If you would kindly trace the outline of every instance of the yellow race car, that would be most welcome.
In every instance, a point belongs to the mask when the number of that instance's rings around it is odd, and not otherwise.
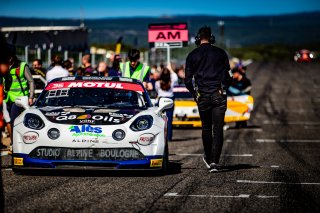
[[[197,105],[192,96],[190,92],[184,87],[175,87],[174,90],[175,99],[174,104],[174,108],[173,127],[201,127],[201,122],[199,113]],[[227,97],[227,110],[225,116],[225,123],[233,122],[246,121],[250,119],[250,114],[253,109],[254,100],[252,96],[248,95],[243,95],[239,96],[233,96]]]

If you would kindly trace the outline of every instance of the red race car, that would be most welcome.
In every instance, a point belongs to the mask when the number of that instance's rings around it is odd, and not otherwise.
[[[294,60],[297,62],[309,62],[313,61],[315,57],[313,52],[310,51],[305,49],[301,49],[303,50],[300,50],[295,53]]]

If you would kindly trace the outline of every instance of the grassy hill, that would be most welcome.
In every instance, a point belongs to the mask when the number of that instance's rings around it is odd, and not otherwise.
[[[207,16],[181,16],[154,18],[146,17],[118,18],[91,19],[85,20],[85,24],[90,30],[89,43],[102,44],[113,43],[121,36],[123,36],[123,42],[128,45],[142,47],[148,47],[147,40],[147,34],[148,24],[153,23],[187,22],[189,27],[190,36],[194,36],[199,28],[204,25],[211,26],[218,41],[222,39],[219,35],[219,31],[217,23],[220,19],[225,22],[225,30],[224,41],[227,46],[231,48],[253,45],[282,43],[280,44],[296,45],[308,43],[319,43],[320,33],[320,12],[314,12],[310,13],[304,13],[274,16],[227,17]],[[80,25],[80,20],[70,19],[42,19],[30,18],[32,19],[18,18],[0,17],[0,27],[11,26],[75,26]]]
[[[183,16],[161,17],[157,18],[149,17],[115,18],[89,19],[84,21],[85,25],[89,28],[89,44],[109,49],[114,49],[114,44],[121,35],[123,38],[123,51],[127,51],[130,47],[135,47],[144,49],[148,49],[147,36],[148,25],[151,23],[157,23],[184,22],[188,23],[189,33],[190,37],[193,37],[201,26],[206,25],[211,26],[217,41],[217,45],[225,47],[231,55],[244,59],[249,58],[256,60],[292,60],[293,55],[296,50],[304,48],[316,51],[316,55],[319,56],[320,44],[320,12],[301,13],[273,16],[257,16],[241,17],[231,16],[227,17],[209,16]],[[82,21],[75,19],[60,19],[18,18],[0,17],[0,27],[19,26],[79,26]],[[178,60],[184,60],[187,53],[191,51],[195,46],[193,44],[186,48],[172,50],[172,57]],[[218,21],[223,20],[225,24],[224,33],[223,39],[219,33]]]

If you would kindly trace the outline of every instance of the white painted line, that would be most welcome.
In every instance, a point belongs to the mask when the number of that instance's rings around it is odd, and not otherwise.
[[[274,143],[278,142],[283,143],[320,143],[320,140],[314,139],[316,140],[300,139],[285,139],[287,140],[282,139],[278,140],[274,139],[256,139],[256,142],[261,143]]]
[[[225,154],[227,155],[223,155],[221,156],[230,157],[253,157],[253,154]]]
[[[251,154],[224,154],[226,155],[222,155],[220,156],[229,157],[253,157],[253,155]],[[185,156],[203,156],[203,154],[190,154],[182,153],[180,154],[176,154],[174,155]]]
[[[236,196],[224,195],[181,195],[177,193],[167,193],[163,195],[166,197],[205,197],[222,198],[249,198],[250,196],[251,195],[245,194],[241,194]]]
[[[163,195],[166,197],[194,197],[205,198],[209,197],[214,198],[247,198],[245,199],[252,197],[251,195],[245,194],[241,194],[236,196],[224,195],[184,195],[176,193],[167,193]],[[260,198],[262,199],[279,198],[279,196],[261,195],[255,195],[254,197]]]
[[[291,122],[286,122],[287,124],[292,125],[320,125],[320,122],[305,121],[299,122],[301,121],[289,121]],[[262,122],[264,123],[263,124],[281,125],[284,123],[277,121],[272,121],[266,120]]]
[[[279,168],[281,166],[275,165],[272,165],[268,166],[260,166],[260,168]]]
[[[262,195],[258,195],[255,197],[264,199],[275,198],[279,198],[279,196],[270,196]]]
[[[261,132],[263,131],[262,128],[241,128],[240,131],[248,131]]]
[[[256,139],[256,142],[261,143],[274,143],[277,141],[274,139]]]
[[[241,183],[256,184],[279,184],[294,185],[320,185],[320,183],[300,183],[284,182],[274,182],[270,181],[272,182],[264,181],[259,181],[243,180],[237,180],[237,183]]]
[[[175,155],[186,156],[203,156],[203,154],[177,154]]]
[[[262,128],[254,127],[250,128],[250,127],[238,129],[231,127],[229,127],[228,130],[234,130],[239,131],[237,130],[244,131],[250,131],[253,132],[251,131],[256,132],[263,132]],[[226,140],[226,142],[231,142],[231,140]]]
[[[320,143],[320,140],[305,140],[293,139],[290,139],[286,140],[280,140],[280,142],[282,142],[289,143],[287,142],[296,143],[300,143],[298,142],[307,143]]]
[[[179,194],[177,193],[168,193],[164,194],[164,196],[177,196]]]
[[[304,126],[304,129],[319,129],[319,127],[317,126]]]

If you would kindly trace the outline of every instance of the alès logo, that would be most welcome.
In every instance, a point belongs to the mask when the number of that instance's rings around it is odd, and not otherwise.
[[[107,135],[103,134],[102,133],[102,128],[100,127],[93,127],[90,125],[84,125],[78,126],[74,125],[69,127],[70,132],[74,134],[71,135],[76,137],[79,136],[87,136],[100,137],[104,137]]]

